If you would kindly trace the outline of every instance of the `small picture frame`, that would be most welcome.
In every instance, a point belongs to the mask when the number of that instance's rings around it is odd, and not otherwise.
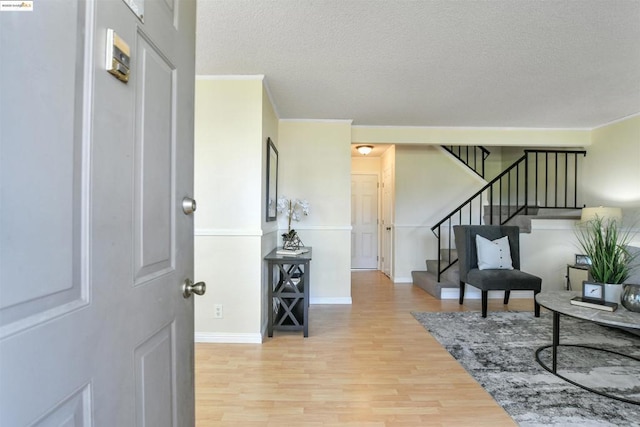
[[[605,289],[604,284],[600,283],[596,283],[584,281],[583,284],[582,296],[583,300],[591,301],[600,303],[604,302],[605,293]]]
[[[576,254],[575,257],[575,265],[580,266],[591,266],[592,262],[589,256],[588,255],[580,254]]]

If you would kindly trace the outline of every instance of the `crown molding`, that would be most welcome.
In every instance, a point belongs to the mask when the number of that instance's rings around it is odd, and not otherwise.
[[[593,128],[564,128],[520,127],[487,127],[447,126],[396,126],[376,125],[372,126],[362,125],[354,125],[351,127],[358,129],[383,129],[414,130],[465,131],[525,131],[529,132],[534,131],[546,132],[553,131],[588,131]]]
[[[631,115],[620,118],[604,124],[598,126],[593,128],[592,130],[596,130],[602,128],[622,122],[638,117],[640,117],[640,112]]]

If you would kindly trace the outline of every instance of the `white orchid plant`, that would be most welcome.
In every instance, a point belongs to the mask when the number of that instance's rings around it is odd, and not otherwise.
[[[277,208],[277,213],[285,214],[288,219],[288,233],[283,234],[283,238],[292,238],[296,236],[296,232],[291,227],[291,221],[300,221],[303,216],[308,216],[310,213],[310,206],[307,200],[299,199],[290,199],[285,196],[278,197]]]

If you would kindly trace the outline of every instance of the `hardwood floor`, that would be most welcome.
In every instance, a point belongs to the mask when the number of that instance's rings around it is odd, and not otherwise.
[[[309,338],[303,338],[301,332],[274,332],[274,337],[261,344],[196,344],[196,408],[197,426],[330,426],[334,425],[371,426],[510,426],[516,424],[491,397],[424,329],[411,315],[410,311],[480,311],[480,300],[465,301],[463,307],[453,300],[439,301],[410,284],[394,284],[379,271],[352,272],[352,305],[310,305]],[[533,311],[532,299],[513,299],[508,309]],[[507,309],[500,300],[490,300],[489,312]]]

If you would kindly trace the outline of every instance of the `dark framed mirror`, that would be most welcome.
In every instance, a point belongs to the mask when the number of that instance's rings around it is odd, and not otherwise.
[[[266,170],[267,174],[266,189],[267,187],[266,196],[266,221],[268,222],[276,220],[277,214],[277,188],[278,166],[278,152],[273,141],[269,138],[267,138],[267,165]]]

